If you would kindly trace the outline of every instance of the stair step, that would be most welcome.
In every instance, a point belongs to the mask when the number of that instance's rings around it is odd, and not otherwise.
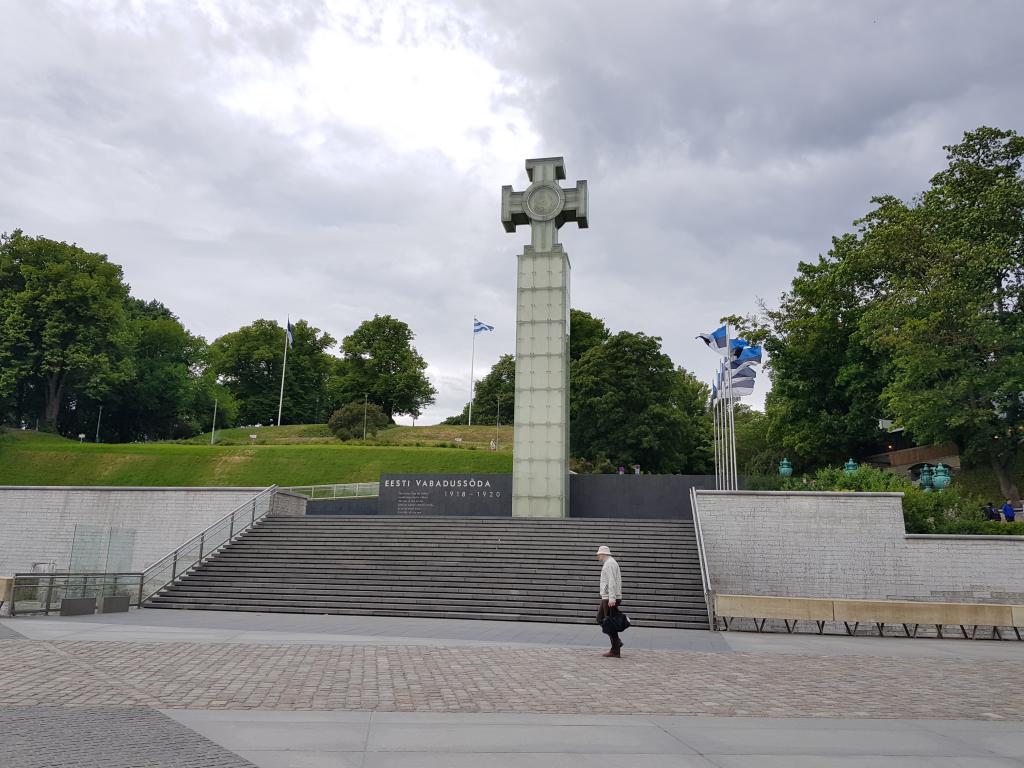
[[[692,521],[578,520],[527,520],[506,518],[304,517],[266,518],[145,603],[148,608],[287,612],[594,623],[600,564],[590,555],[598,543],[608,543],[619,560],[624,572],[627,611],[636,625],[707,629],[707,613]]]

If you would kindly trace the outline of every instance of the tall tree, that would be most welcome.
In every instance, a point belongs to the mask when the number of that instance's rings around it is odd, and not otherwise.
[[[232,393],[238,403],[238,419],[244,423],[274,423],[277,417],[282,368],[284,360],[285,329],[275,321],[260,319],[236,331],[224,335],[213,342],[210,351],[210,362],[219,379]],[[331,367],[331,360],[326,351],[334,342],[334,338],[300,319],[294,324],[293,345],[288,352],[282,419],[282,423],[305,423],[327,414],[325,386]]]
[[[873,278],[871,272],[854,268],[852,256],[862,247],[854,235],[834,239],[831,252],[814,263],[800,263],[791,291],[782,297],[780,309],[767,314],[767,337],[764,342],[773,386],[765,400],[770,442],[802,469],[831,465],[850,457],[873,453],[881,438],[877,421],[887,414],[878,399],[888,379],[888,359],[865,345],[859,322],[865,310],[863,297]]]
[[[655,472],[705,472],[711,455],[711,420],[707,409],[708,389],[689,373],[674,366],[670,358],[661,351],[660,338],[638,333],[621,332],[584,352],[572,369],[571,434],[573,455],[594,462],[606,457],[614,464],[640,463],[644,469]]]
[[[365,321],[350,335],[344,338],[342,345],[344,360],[331,384],[331,399],[340,405],[367,399],[380,407],[391,422],[396,414],[411,414],[434,402],[436,391],[425,374],[427,364],[412,345],[414,335],[407,324],[389,315],[375,315],[373,319]]]
[[[932,178],[929,190],[908,205],[892,197],[876,198],[877,207],[863,222],[859,260],[877,274],[861,324],[868,346],[892,359],[893,373],[882,394],[883,401],[919,441],[956,441],[968,461],[989,463],[1007,498],[1019,499],[1019,488],[1008,470],[1024,448],[1024,138],[1013,132],[984,127],[965,134],[962,143],[946,147],[949,166]]]
[[[570,360],[575,361],[580,359],[586,351],[605,342],[610,336],[609,330],[602,319],[595,317],[589,313],[572,307],[570,311]]]
[[[87,252],[77,246],[40,237],[27,237],[19,230],[0,236],[0,393],[25,392],[26,382],[38,393],[42,408],[42,421],[46,429],[57,429],[58,416],[69,395],[98,398],[131,374],[131,363],[126,354],[131,338],[125,307],[129,292],[120,267],[109,262],[103,254]]]

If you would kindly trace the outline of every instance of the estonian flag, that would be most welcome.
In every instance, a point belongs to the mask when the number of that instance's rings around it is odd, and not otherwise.
[[[733,357],[736,362],[741,362],[762,363],[762,350],[761,346],[747,345],[740,349],[735,351]]]
[[[746,368],[739,371],[734,371],[732,374],[732,381],[734,386],[739,382],[747,380],[752,381],[756,378],[756,371],[752,368]]]
[[[480,321],[476,318],[474,318],[474,334],[487,331],[493,331],[494,327]]]
[[[754,382],[753,378],[745,378],[738,380],[734,380],[733,385],[733,395],[736,397],[742,397],[752,395],[754,387]]]
[[[738,359],[735,359],[730,362],[730,367],[734,376],[740,375],[744,371],[752,369],[755,364],[755,360],[748,360],[742,361]]]
[[[286,332],[287,340],[289,348],[293,348],[294,337],[293,335],[294,329],[294,325],[290,323],[290,317],[286,322]]]
[[[727,335],[727,330],[725,325],[724,325],[709,334],[699,334],[696,338],[703,340],[710,349],[717,351],[721,354],[725,354]]]

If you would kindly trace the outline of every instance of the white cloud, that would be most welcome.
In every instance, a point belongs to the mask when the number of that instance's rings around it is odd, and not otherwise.
[[[573,264],[573,302],[621,329],[660,334],[672,359],[706,378],[716,362],[693,337],[727,314],[751,312],[757,295],[772,300],[788,285],[798,260],[812,259],[867,209],[872,194],[912,195],[944,164],[941,146],[980,124],[1022,128],[1018,51],[1024,49],[1024,10],[1016,2],[866,1],[855,5],[785,2],[650,3],[638,13],[606,0],[506,4],[244,0],[38,0],[3,6],[4,44],[0,49],[0,227],[77,242],[122,264],[136,295],[163,300],[194,330],[212,339],[258,317],[303,317],[340,339],[376,312],[393,314],[410,323],[440,396],[422,424],[459,412],[467,397],[472,315],[497,326],[477,347],[478,376],[514,345],[516,255],[529,236],[504,234],[498,220],[500,185],[525,186],[524,158],[564,154],[570,179],[590,180],[591,229],[561,232]]]

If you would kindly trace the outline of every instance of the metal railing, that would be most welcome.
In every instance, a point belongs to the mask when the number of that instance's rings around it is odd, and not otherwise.
[[[143,573],[105,573],[76,572],[72,573],[20,573],[14,575],[11,615],[48,614],[52,611],[59,611],[61,603],[65,598],[101,598],[129,596],[129,604],[140,606],[143,581]]]
[[[310,499],[329,499],[367,497],[375,497],[379,495],[379,482],[364,483],[332,484],[297,486],[283,488],[279,490],[288,491],[305,496]]]
[[[702,581],[709,622],[709,628],[713,631],[717,630],[716,622],[713,605],[714,597],[709,569],[708,567],[697,499],[697,491],[696,487],[691,487],[690,492],[692,513],[694,522]]]
[[[141,575],[139,604],[187,573],[213,554],[249,529],[271,511],[274,496],[279,489],[276,485],[261,492],[147,568]]]

